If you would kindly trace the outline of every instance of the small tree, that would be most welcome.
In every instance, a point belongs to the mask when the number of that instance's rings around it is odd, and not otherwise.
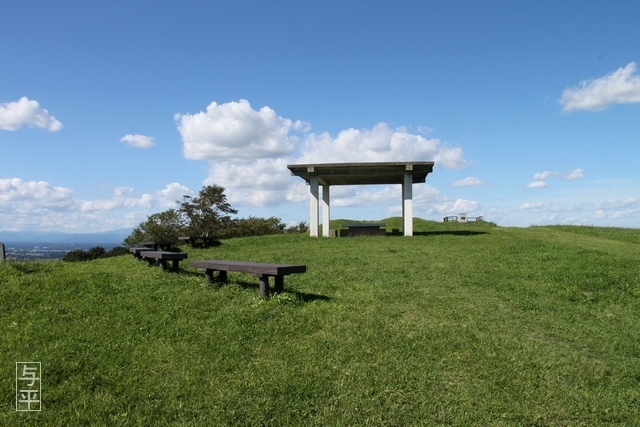
[[[103,256],[106,252],[105,248],[100,246],[97,246],[92,248],[87,251],[87,256],[89,260],[91,260],[99,258]]]
[[[209,186],[205,186],[199,193],[197,197],[183,196],[183,202],[181,202],[178,211],[183,217],[187,224],[185,231],[189,236],[208,237],[223,237],[228,234],[228,230],[232,224],[232,220],[229,214],[237,214],[237,210],[233,209],[227,201],[223,186],[213,185]]]
[[[125,246],[131,247],[140,241],[155,240],[175,241],[179,236],[183,234],[185,227],[184,221],[178,210],[171,209],[166,211],[150,215],[147,220],[134,229],[133,231],[124,241]]]
[[[88,253],[83,250],[79,249],[78,249],[67,252],[65,255],[62,259],[62,261],[69,262],[77,262],[88,261],[89,259]]]

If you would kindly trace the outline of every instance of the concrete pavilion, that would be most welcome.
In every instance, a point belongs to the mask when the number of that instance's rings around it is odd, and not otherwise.
[[[405,236],[413,236],[412,187],[413,183],[425,183],[427,175],[433,171],[434,162],[386,162],[382,163],[347,163],[287,165],[293,175],[298,176],[305,180],[310,187],[310,235],[318,238],[319,230],[319,186],[322,185],[322,213],[323,237],[329,237],[330,219],[330,186],[345,185],[402,184],[403,231]]]

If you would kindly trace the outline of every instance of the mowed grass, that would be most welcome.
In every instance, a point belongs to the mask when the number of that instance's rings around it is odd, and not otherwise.
[[[99,425],[238,425],[373,426],[502,425],[559,426],[640,425],[640,230],[556,226],[521,229],[496,227],[486,223],[442,224],[416,220],[414,237],[311,238],[297,234],[225,240],[219,248],[187,249],[189,260],[220,259],[306,264],[308,273],[285,277],[285,292],[260,300],[255,277],[230,272],[228,287],[206,286],[203,275],[184,264],[179,273],[162,272],[128,256],[73,264],[57,262],[8,262],[0,266],[0,398],[0,425],[94,426]],[[43,410],[38,413],[15,413],[15,361],[40,361],[43,369]]]

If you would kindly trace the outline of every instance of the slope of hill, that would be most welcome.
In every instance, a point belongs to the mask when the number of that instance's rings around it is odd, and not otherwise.
[[[302,235],[281,235],[224,240],[218,248],[186,249],[190,260],[219,259],[305,264],[308,272],[285,277],[285,291],[265,300],[259,299],[256,277],[230,273],[228,286],[206,285],[202,274],[184,262],[178,273],[162,272],[128,256],[78,263],[0,262],[0,326],[4,332],[0,345],[0,425],[547,425],[637,425],[640,403],[640,230],[548,227],[508,228],[475,224],[422,223],[413,237],[312,238]],[[15,412],[15,362],[41,361],[43,410],[35,415]]]

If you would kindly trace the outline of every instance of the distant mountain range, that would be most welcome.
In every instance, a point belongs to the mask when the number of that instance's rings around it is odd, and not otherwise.
[[[19,232],[5,231],[0,231],[0,242],[7,243],[71,243],[94,244],[106,244],[111,243],[121,245],[124,239],[132,233],[133,229],[121,229],[98,233],[73,233],[51,232],[35,232],[23,231]]]

